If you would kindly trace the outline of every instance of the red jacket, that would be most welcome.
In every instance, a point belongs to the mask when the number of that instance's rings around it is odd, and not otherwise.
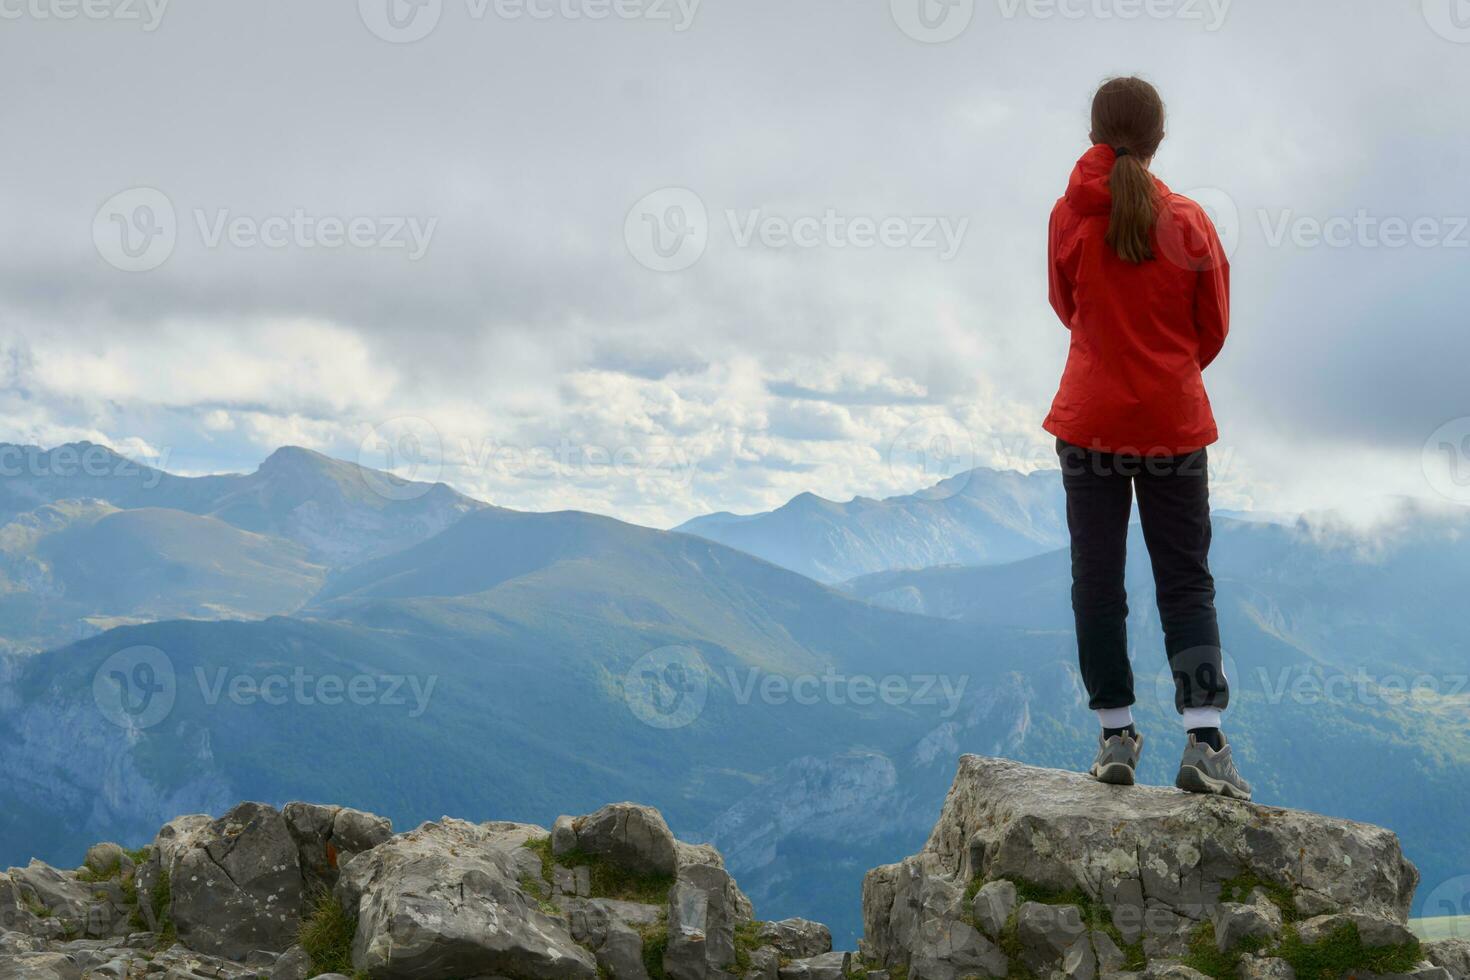
[[[1044,424],[1046,430],[1068,442],[1101,451],[1176,456],[1213,443],[1219,436],[1201,374],[1222,350],[1229,323],[1229,264],[1214,227],[1202,207],[1155,179],[1160,195],[1159,221],[1151,236],[1155,259],[1135,265],[1120,259],[1105,242],[1111,204],[1108,180],[1116,155],[1108,145],[1094,145],[1078,160],[1065,195],[1052,210],[1049,238],[1050,302],[1071,333],[1071,346],[1058,393]]]

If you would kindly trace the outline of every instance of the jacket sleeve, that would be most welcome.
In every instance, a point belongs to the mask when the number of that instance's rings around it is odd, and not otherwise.
[[[1200,263],[1195,300],[1195,320],[1199,341],[1199,361],[1201,369],[1207,368],[1221,352],[1229,331],[1230,283],[1230,269],[1229,262],[1212,222],[1204,218],[1205,251]]]
[[[1060,264],[1060,225],[1059,214],[1061,209],[1060,204],[1052,211],[1048,235],[1048,270],[1050,303],[1064,325],[1070,330],[1075,310],[1072,284],[1067,277]]]

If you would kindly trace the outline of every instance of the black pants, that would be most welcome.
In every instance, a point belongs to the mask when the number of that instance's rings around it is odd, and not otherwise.
[[[1159,612],[1176,687],[1176,708],[1228,706],[1229,692],[1223,668],[1213,580],[1207,561],[1211,538],[1206,450],[1178,457],[1140,457],[1097,452],[1057,440],[1067,501],[1073,580],[1072,595],[1081,671],[1093,709],[1126,707],[1135,702],[1126,628],[1128,609],[1124,575],[1132,497],[1136,488],[1143,535],[1151,559]]]

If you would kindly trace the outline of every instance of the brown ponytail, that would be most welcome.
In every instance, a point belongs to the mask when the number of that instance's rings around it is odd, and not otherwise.
[[[1120,151],[1110,176],[1112,207],[1106,242],[1121,259],[1136,264],[1154,258],[1149,238],[1158,216],[1157,189],[1147,166],[1164,137],[1165,108],[1157,91],[1150,83],[1135,77],[1109,79],[1098,89],[1092,104],[1092,140],[1098,144],[1107,144]]]

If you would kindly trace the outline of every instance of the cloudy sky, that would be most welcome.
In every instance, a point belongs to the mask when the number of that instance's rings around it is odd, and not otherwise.
[[[87,437],[188,472],[248,471],[285,443],[438,478],[506,507],[596,510],[663,527],[708,510],[763,510],[807,489],[836,499],[912,491],[964,463],[1033,467],[1051,464],[1041,422],[1059,376],[1068,338],[1045,302],[1046,217],[1084,143],[1090,90],[1108,74],[1140,72],[1160,86],[1172,113],[1156,173],[1209,205],[1234,249],[1235,319],[1230,345],[1207,377],[1224,438],[1216,457],[1220,502],[1264,509],[1362,508],[1389,493],[1434,497],[1470,448],[1470,275],[1470,8],[1461,0],[348,0],[219,4],[129,0],[0,0],[1,214],[0,439],[47,445]]]

